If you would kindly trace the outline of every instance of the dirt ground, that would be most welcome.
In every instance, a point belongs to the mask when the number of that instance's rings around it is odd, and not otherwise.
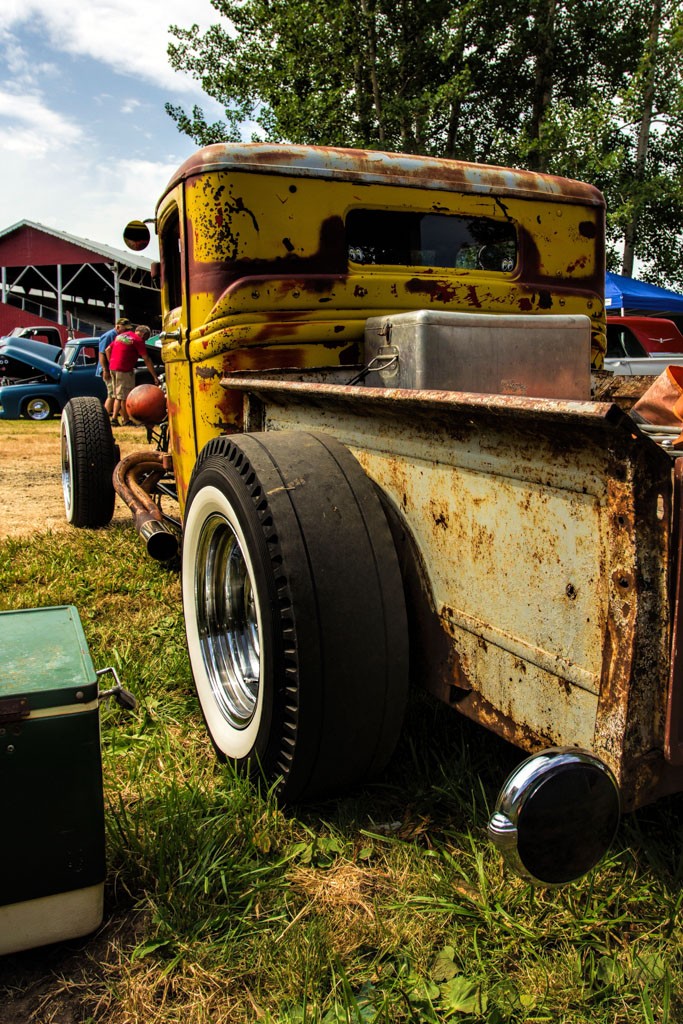
[[[30,423],[26,421],[0,421],[0,538],[29,536],[35,532],[71,530],[65,518],[60,465],[60,421],[56,419],[39,423]],[[122,458],[133,451],[147,449],[146,429],[142,428],[120,428],[115,430],[115,439],[121,449]],[[131,513],[117,495],[113,520],[130,520]]]
[[[118,941],[134,943],[137,919],[124,915],[110,921],[97,935],[0,958],[0,1024],[78,1024],[86,1018],[80,989],[103,978],[106,964],[116,955]],[[0,538],[28,536],[36,532],[72,530],[65,520],[61,480],[60,451],[60,423],[58,419],[40,423],[0,420]],[[115,439],[121,449],[122,456],[147,447],[146,429],[142,428],[122,428],[115,430]],[[131,513],[117,496],[114,519],[131,521]]]

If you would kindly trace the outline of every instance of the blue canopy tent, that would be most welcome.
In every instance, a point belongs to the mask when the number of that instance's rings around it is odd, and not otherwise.
[[[643,313],[650,315],[671,316],[683,316],[683,295],[669,290],[615,274],[607,273],[605,287],[605,306],[607,315]]]

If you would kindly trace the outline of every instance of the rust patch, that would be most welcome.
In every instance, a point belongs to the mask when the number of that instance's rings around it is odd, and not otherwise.
[[[457,296],[457,288],[454,282],[449,282],[442,280],[428,280],[424,278],[412,278],[405,282],[405,291],[412,295],[424,295],[428,297],[430,302],[440,302],[446,304],[454,302]]]
[[[530,753],[540,750],[553,745],[552,734],[534,730],[524,723],[518,723],[492,705],[476,691],[472,691],[454,706],[458,712],[483,726],[514,745]]]
[[[194,254],[194,245],[187,245],[193,293],[208,293],[214,301],[233,284],[244,278],[264,277],[308,276],[312,281],[312,275],[346,275],[348,269],[343,218],[336,216],[330,217],[321,224],[317,251],[307,256],[296,252],[296,243],[287,237],[282,240],[283,253],[274,253],[269,259],[254,259],[241,252],[239,226],[235,221],[240,216],[251,216],[258,231],[258,226],[252,213],[238,200],[224,206],[221,225],[216,224],[215,211],[205,214],[195,214],[194,222],[187,221],[187,240],[201,236],[205,249],[207,240],[217,254],[215,260],[199,261]]]
[[[437,502],[433,498],[430,502],[430,508],[433,521],[435,526],[442,530],[448,530],[449,518],[447,506]]]
[[[467,289],[467,303],[475,308],[481,308],[482,304],[479,299],[476,286],[470,285]]]
[[[582,269],[586,266],[588,261],[586,256],[583,256],[567,266],[567,275],[572,276],[578,269]]]
[[[617,571],[612,574],[612,581],[619,590],[619,592],[623,593],[630,589],[633,585],[633,580],[630,574]]]
[[[604,199],[595,187],[588,184],[536,173],[532,171],[469,163],[432,157],[333,147],[269,144],[219,143],[199,150],[185,161],[173,176],[167,187],[166,193],[180,182],[217,173],[248,171],[264,174],[270,172],[296,177],[331,177],[362,184],[391,184],[444,190],[492,194],[504,211],[501,196],[542,197],[550,202],[579,202],[604,209]],[[289,184],[290,192],[297,186]]]

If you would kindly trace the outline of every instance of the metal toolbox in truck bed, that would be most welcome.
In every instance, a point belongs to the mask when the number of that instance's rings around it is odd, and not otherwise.
[[[97,680],[77,610],[72,605],[0,613],[0,650],[3,656],[0,677],[0,797],[4,827],[0,861],[0,955],[88,934],[101,924],[105,872],[104,819]]]
[[[368,318],[364,335],[366,363],[378,358],[377,370],[367,374],[366,383],[374,387],[439,390],[581,400],[590,400],[591,323],[586,315],[495,315],[419,310],[413,312]]]

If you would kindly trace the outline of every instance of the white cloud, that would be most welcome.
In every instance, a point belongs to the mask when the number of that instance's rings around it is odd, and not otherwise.
[[[203,29],[218,21],[218,15],[208,0],[194,0],[190,6],[183,0],[130,0],[58,0],[3,0],[0,10],[0,40],[14,29],[27,23],[44,30],[52,47],[64,53],[91,57],[124,74],[146,79],[162,88],[175,92],[199,92],[199,86],[189,78],[173,71],[168,63],[167,47],[170,40],[168,29],[172,23],[186,28],[195,23]]]
[[[39,94],[20,95],[16,93],[0,89],[0,117],[4,121],[0,141],[0,152],[23,153],[35,159],[53,149],[65,148],[78,143],[84,134],[78,124],[46,105]]]
[[[29,55],[23,47],[19,45],[11,35],[0,33],[0,43],[4,43],[3,57],[7,71],[17,87],[29,87],[41,77],[47,75],[54,75],[58,73],[57,67],[54,63],[32,61]]]
[[[199,101],[211,116],[220,116],[220,109],[191,82],[170,70],[166,53],[169,25],[199,23],[203,29],[218,19],[209,0],[164,0],[45,0],[0,0],[0,125],[0,225],[2,229],[25,219],[122,249],[122,231],[128,219],[153,217],[157,200],[175,169],[195,148],[190,139],[177,133],[163,109],[164,100]],[[155,244],[145,254],[157,257]]]
[[[71,234],[124,249],[122,236],[125,225],[129,219],[153,217],[157,200],[177,167],[177,163],[132,160],[113,165],[104,161],[80,162],[76,159],[65,161],[35,158],[28,154],[6,152],[3,158],[3,189],[0,195],[0,225],[4,228],[23,219],[28,219]],[[157,259],[158,251],[155,243],[143,254]]]

